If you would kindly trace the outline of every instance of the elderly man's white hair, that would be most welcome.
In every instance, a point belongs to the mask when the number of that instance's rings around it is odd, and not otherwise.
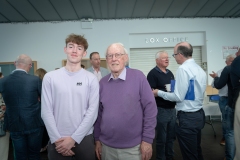
[[[226,61],[227,61],[231,58],[236,58],[236,55],[235,54],[231,54],[226,57]]]
[[[164,50],[162,51],[158,51],[155,56],[156,59],[158,59],[160,55],[164,53],[168,54],[168,52]]]
[[[118,42],[116,43],[114,43],[110,45],[107,49],[106,54],[107,55],[108,48],[113,45],[115,45],[122,46],[124,51],[124,54],[128,54],[128,51],[127,50],[122,43]]]

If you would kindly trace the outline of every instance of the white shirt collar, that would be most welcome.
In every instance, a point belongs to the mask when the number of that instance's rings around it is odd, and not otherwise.
[[[119,78],[114,78],[113,74],[111,72],[110,78],[107,80],[110,81],[112,79],[119,79],[126,80],[126,69],[124,66],[124,68],[118,77]]]
[[[26,70],[20,69],[16,69],[12,71],[12,73],[16,71],[23,71],[27,73],[28,74]]]

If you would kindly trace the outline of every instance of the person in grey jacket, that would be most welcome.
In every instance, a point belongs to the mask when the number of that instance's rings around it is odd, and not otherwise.
[[[101,62],[99,53],[97,52],[92,52],[90,55],[90,62],[92,66],[90,68],[86,69],[91,72],[95,75],[96,75],[99,81],[100,81],[101,78],[109,74],[110,73],[106,68],[100,67],[100,62]]]

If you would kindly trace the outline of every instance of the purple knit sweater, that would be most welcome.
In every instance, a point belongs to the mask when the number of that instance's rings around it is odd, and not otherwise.
[[[99,140],[106,145],[115,148],[128,148],[133,147],[139,144],[143,141],[150,143],[152,143],[155,135],[156,118],[157,112],[157,108],[155,100],[149,84],[146,78],[143,73],[137,70],[133,69],[126,69],[126,80],[118,79],[111,79],[108,81],[110,74],[101,79],[100,84],[100,103],[98,117],[94,127],[94,132],[95,140]]]

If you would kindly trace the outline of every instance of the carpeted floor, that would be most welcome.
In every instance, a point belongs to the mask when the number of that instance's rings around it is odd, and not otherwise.
[[[205,124],[205,126],[203,130],[202,131],[202,149],[203,155],[205,160],[223,160],[224,158],[225,147],[220,145],[220,141],[222,137],[222,135],[221,122],[217,121],[214,121],[213,123],[216,133],[216,137],[215,139],[214,134],[212,128],[209,124]],[[181,154],[177,140],[176,139],[174,147],[175,153],[174,159],[177,160],[182,160]],[[13,160],[13,152],[12,145],[10,145],[9,156],[9,160]],[[42,160],[48,160],[47,156],[47,152],[42,152],[41,155]],[[156,151],[154,146],[153,148],[153,156],[151,160],[155,160]],[[152,145],[155,146],[155,143]]]

